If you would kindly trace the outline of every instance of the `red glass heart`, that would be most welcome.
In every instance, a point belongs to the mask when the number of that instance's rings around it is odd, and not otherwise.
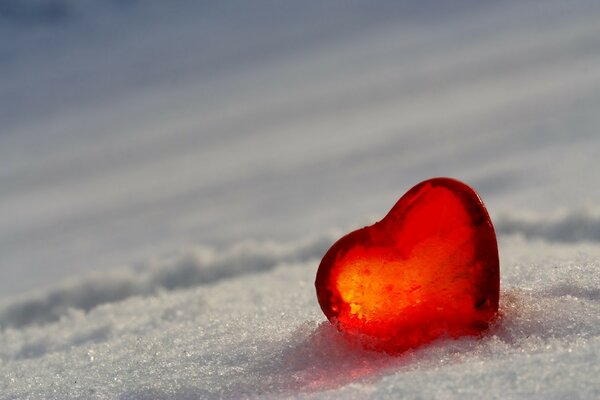
[[[499,298],[499,262],[496,238],[492,222],[482,201],[473,189],[461,182],[448,178],[435,178],[420,183],[407,192],[381,221],[353,232],[339,239],[327,252],[320,263],[315,284],[320,305],[330,322],[342,331],[359,338],[368,347],[389,352],[400,352],[423,344],[445,335],[456,338],[465,335],[479,335],[497,315]]]

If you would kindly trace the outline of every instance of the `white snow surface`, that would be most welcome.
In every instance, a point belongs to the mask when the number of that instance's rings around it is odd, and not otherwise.
[[[213,4],[183,0],[132,2],[49,0],[4,0],[0,8],[0,399],[410,398],[600,399],[600,60],[600,3],[595,1],[421,2],[221,2]],[[435,176],[451,176],[469,183],[482,195],[498,232],[501,264],[501,317],[482,338],[443,339],[397,356],[366,351],[342,339],[321,313],[312,284],[320,258],[342,234],[382,218],[401,195],[418,181]]]

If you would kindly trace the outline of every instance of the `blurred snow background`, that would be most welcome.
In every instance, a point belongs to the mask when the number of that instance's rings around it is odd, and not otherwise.
[[[600,3],[594,1],[422,2],[257,2],[0,0],[0,398],[244,398],[249,397],[424,398],[600,398]],[[422,179],[441,175],[459,178],[475,187],[485,200],[500,236],[503,318],[483,340],[442,341],[396,358],[365,352],[344,343],[323,321],[311,283],[321,256],[340,234],[380,219],[404,192]]]

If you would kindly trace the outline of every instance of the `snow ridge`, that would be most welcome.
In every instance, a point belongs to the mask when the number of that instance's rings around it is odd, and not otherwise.
[[[130,266],[102,274],[92,274],[83,278],[64,283],[39,294],[25,295],[18,299],[0,304],[0,328],[12,327],[17,328],[33,324],[41,324],[55,321],[72,309],[88,311],[101,304],[116,302],[132,296],[148,296],[164,290],[170,291],[183,288],[206,285],[237,276],[270,270],[282,264],[301,262],[320,258],[335,240],[335,233],[329,233],[300,241],[284,244],[272,242],[260,242],[251,241],[243,242],[223,252],[207,247],[195,247],[173,256],[151,261],[141,266]]]
[[[600,241],[600,211],[591,208],[571,210],[557,214],[553,216],[543,215],[522,214],[510,213],[502,214],[495,223],[495,227],[498,234],[520,234],[526,237],[531,238],[537,237],[551,241],[556,241],[574,243],[582,241]]]

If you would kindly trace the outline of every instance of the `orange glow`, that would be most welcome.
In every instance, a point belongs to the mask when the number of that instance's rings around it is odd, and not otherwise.
[[[478,334],[485,329],[498,311],[499,285],[499,266],[496,239],[491,221],[483,204],[477,194],[465,184],[448,178],[436,178],[418,184],[403,196],[383,220],[373,225],[350,233],[334,244],[321,261],[317,274],[316,285],[319,302],[327,318],[342,331],[363,336],[366,345],[379,350],[398,352],[426,343],[444,334],[453,337]]]

